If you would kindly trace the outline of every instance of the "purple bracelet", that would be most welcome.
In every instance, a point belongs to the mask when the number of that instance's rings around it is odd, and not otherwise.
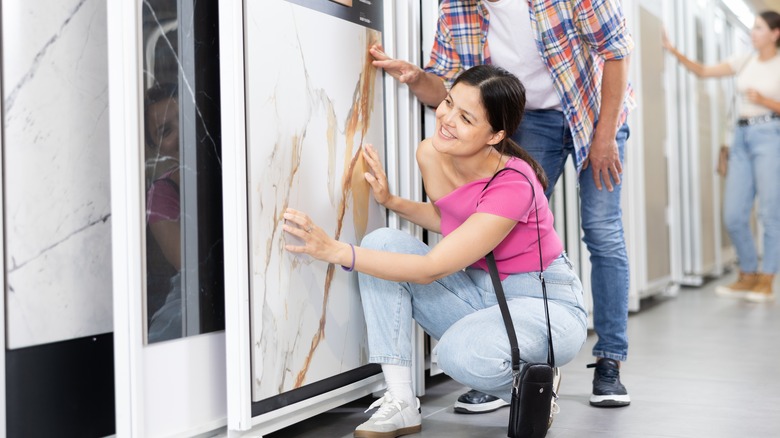
[[[349,244],[351,248],[352,254],[352,262],[350,267],[348,268],[342,265],[341,267],[344,271],[351,272],[354,270],[356,257],[355,254],[355,249],[353,244]]]

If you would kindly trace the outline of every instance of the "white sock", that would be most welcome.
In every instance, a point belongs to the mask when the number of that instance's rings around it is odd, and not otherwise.
[[[405,402],[410,406],[416,406],[415,396],[412,387],[412,380],[411,367],[396,365],[383,364],[382,369],[387,386],[387,391],[391,393],[396,398]]]

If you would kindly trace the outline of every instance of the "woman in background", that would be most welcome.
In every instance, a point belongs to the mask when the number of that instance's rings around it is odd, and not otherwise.
[[[755,52],[738,55],[716,65],[704,66],[686,57],[675,48],[664,33],[663,45],[687,69],[699,77],[716,77],[735,76],[738,95],[736,109],[738,120],[730,150],[726,180],[724,208],[724,222],[737,254],[740,272],[736,282],[716,289],[718,295],[739,297],[758,302],[774,300],[772,285],[776,273],[780,270],[780,55],[777,50],[780,45],[780,14],[774,11],[766,11],[759,14],[751,31],[751,39]],[[764,252],[760,270],[755,240],[750,227],[751,211],[757,196],[759,217],[764,228],[763,243]]]

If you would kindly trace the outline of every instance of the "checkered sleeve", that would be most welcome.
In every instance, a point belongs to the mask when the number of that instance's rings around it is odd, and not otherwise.
[[[443,78],[447,89],[451,88],[455,78],[462,68],[459,55],[454,46],[452,36],[450,25],[450,21],[448,15],[442,11],[439,17],[437,30],[432,49],[429,61],[424,70]]]
[[[576,2],[577,8],[577,23],[582,40],[606,60],[622,59],[628,56],[634,48],[634,41],[627,27],[625,17],[618,1],[614,0],[582,0]]]

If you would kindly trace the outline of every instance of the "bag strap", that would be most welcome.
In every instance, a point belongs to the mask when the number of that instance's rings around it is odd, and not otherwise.
[[[486,257],[490,274],[493,284],[510,343],[511,351],[512,368],[515,373],[519,372],[520,366],[520,360],[518,343],[508,306],[499,275],[493,251],[491,251]],[[538,250],[539,254],[540,272],[539,276],[541,283],[543,296],[548,339],[548,353],[547,362],[551,367],[555,367],[554,353],[546,287],[546,283],[543,274],[543,262],[538,211],[538,207],[536,202],[535,189],[531,180],[522,172],[513,168],[505,167],[494,174],[482,190],[484,191],[502,171],[510,170],[517,172],[528,180],[532,190],[532,196],[536,219],[537,237]]]

